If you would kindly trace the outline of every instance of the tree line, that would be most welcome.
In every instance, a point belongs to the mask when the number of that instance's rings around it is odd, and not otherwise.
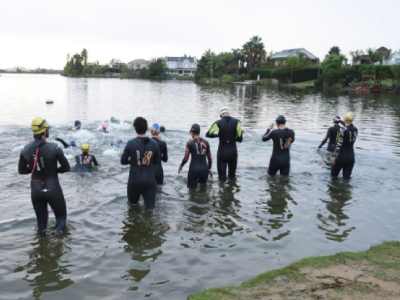
[[[151,61],[147,68],[133,70],[129,69],[127,63],[112,61],[108,64],[103,65],[98,62],[88,63],[88,51],[84,49],[79,53],[77,53],[72,56],[68,55],[66,64],[63,70],[63,75],[73,77],[107,77],[134,78],[161,79],[167,78],[167,68],[165,62],[162,58],[157,58]]]

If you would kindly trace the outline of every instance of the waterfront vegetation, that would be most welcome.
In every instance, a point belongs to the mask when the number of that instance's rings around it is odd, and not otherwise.
[[[364,89],[376,88],[380,91],[400,91],[400,65],[383,65],[384,60],[390,56],[392,51],[383,47],[377,50],[369,49],[365,51],[358,50],[351,52],[353,64],[349,64],[347,57],[342,54],[340,48],[336,46],[332,47],[322,62],[312,61],[303,56],[288,57],[283,63],[276,64],[266,53],[264,45],[260,37],[255,36],[240,49],[234,49],[228,52],[215,53],[208,49],[199,60],[198,67],[195,78],[196,82],[203,84],[224,84],[236,81],[251,80],[259,80],[259,85],[269,81],[265,79],[276,79],[282,86],[290,86],[300,89],[310,89],[310,82],[315,90],[327,90],[348,91],[355,90],[360,87]]]
[[[336,46],[332,47],[325,57],[322,62],[311,60],[302,55],[289,57],[277,64],[266,51],[264,43],[260,37],[254,36],[241,47],[230,51],[216,53],[211,50],[207,50],[198,61],[197,70],[194,78],[183,78],[187,79],[194,79],[198,84],[218,85],[247,80],[257,80],[258,84],[263,84],[273,78],[281,87],[289,87],[299,90],[328,90],[354,92],[400,92],[400,65],[384,65],[383,62],[391,55],[391,51],[383,46],[377,50],[369,49],[365,51],[358,50],[350,52],[353,64],[349,64],[347,57],[341,53],[340,48]],[[147,68],[137,69],[130,69],[127,64],[114,60],[106,65],[102,65],[97,62],[88,63],[88,51],[84,49],[68,58],[62,75],[74,77],[98,77],[160,79],[169,79],[167,67],[163,58],[154,59]]]
[[[190,296],[188,300],[218,300],[255,299],[382,299],[398,299],[400,295],[400,242],[387,242],[363,252],[350,252],[340,253],[332,256],[314,257],[307,258],[281,269],[264,273],[237,286],[231,287],[209,289]]]
[[[67,62],[62,73],[64,76],[75,77],[96,77],[119,78],[139,78],[160,80],[167,79],[167,68],[164,60],[160,58],[157,58],[152,61],[147,68],[137,69],[130,69],[127,64],[114,60],[113,60],[108,64],[103,65],[98,62],[90,63],[88,61],[88,53],[86,49],[82,49],[81,53],[77,53],[72,56],[67,58]]]

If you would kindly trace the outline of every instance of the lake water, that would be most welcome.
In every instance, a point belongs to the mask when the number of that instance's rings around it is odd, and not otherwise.
[[[184,299],[191,293],[207,287],[235,284],[261,272],[285,265],[306,256],[331,254],[338,251],[361,250],[384,240],[400,240],[400,97],[327,97],[319,95],[298,95],[252,87],[204,88],[189,82],[156,82],[137,80],[99,79],[70,79],[55,75],[4,75],[0,77],[0,256],[0,299]],[[30,200],[29,177],[17,175],[16,166],[21,147],[31,139],[30,120],[37,115],[45,117],[51,125],[51,138],[60,137],[80,143],[89,142],[101,165],[99,172],[83,175],[71,173],[60,176],[69,212],[69,234],[62,239],[53,237],[38,239],[35,234],[35,219]],[[139,210],[128,210],[126,188],[128,169],[119,164],[120,148],[111,146],[118,138],[126,141],[134,135],[130,124],[113,124],[109,135],[95,131],[100,122],[112,116],[130,122],[138,114],[147,117],[150,122],[159,122],[168,129],[162,138],[168,143],[170,160],[165,166],[166,182],[159,194],[153,216]],[[244,141],[239,147],[238,182],[220,185],[215,176],[205,191],[187,192],[185,174],[177,175],[190,125],[195,122],[201,123],[203,132],[218,116],[218,108],[227,105],[234,115],[241,119],[246,131]],[[354,111],[356,124],[360,133],[356,148],[356,165],[351,182],[332,181],[322,155],[316,149],[333,117],[349,110]],[[278,114],[285,114],[290,128],[295,130],[297,139],[292,148],[292,172],[289,179],[266,177],[266,168],[271,152],[271,143],[261,143],[261,135]],[[76,133],[67,131],[75,119],[83,120],[83,131]],[[67,149],[66,153],[71,162],[79,151]],[[215,158],[217,141],[210,140]],[[54,105],[45,105],[47,99],[54,100]]]

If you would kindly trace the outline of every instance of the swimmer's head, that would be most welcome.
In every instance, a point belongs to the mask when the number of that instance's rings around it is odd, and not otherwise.
[[[279,125],[285,125],[286,123],[286,119],[283,115],[279,115],[276,120],[276,124]]]
[[[49,135],[49,126],[47,122],[44,118],[38,117],[37,117],[32,120],[31,127],[33,134],[36,137],[34,138],[39,138],[43,136],[48,137]]]
[[[159,135],[160,131],[161,133],[160,126],[158,123],[154,123],[151,127],[150,130],[152,135],[155,136]]]
[[[353,122],[354,117],[352,112],[348,112],[344,115],[343,119],[346,124],[352,124]]]
[[[90,150],[90,145],[86,143],[81,145],[81,150],[83,154],[88,154]]]
[[[337,124],[340,123],[341,119],[340,116],[335,116],[335,118],[333,118],[333,123]]]
[[[160,132],[163,133],[167,130],[166,129],[164,126],[160,126]]]
[[[74,124],[74,128],[77,130],[81,129],[81,126],[82,124],[80,120],[75,120]]]
[[[148,124],[146,119],[142,117],[138,117],[134,120],[133,124],[133,128],[134,127],[137,134],[141,135],[145,134],[148,129]]]
[[[229,110],[228,107],[222,107],[220,110],[220,117],[223,117],[230,116]]]
[[[195,124],[192,125],[190,131],[191,134],[194,135],[199,135],[200,133],[200,125],[195,123]]]

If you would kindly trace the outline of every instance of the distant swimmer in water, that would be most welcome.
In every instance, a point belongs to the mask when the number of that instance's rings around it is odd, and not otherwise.
[[[114,117],[111,117],[110,120],[110,122],[115,124],[119,124],[122,122],[120,120]]]
[[[333,120],[334,125],[328,129],[328,130],[325,137],[320,144],[318,148],[319,149],[321,149],[328,141],[327,151],[331,153],[335,151],[338,139],[339,139],[340,133],[340,128],[341,118],[337,115]]]
[[[128,200],[131,205],[137,205],[140,197],[143,196],[146,209],[153,209],[155,206],[155,201],[157,188],[156,175],[155,171],[157,166],[160,162],[160,149],[157,142],[145,135],[148,129],[147,120],[141,117],[137,117],[134,121],[133,125],[137,134],[137,137],[128,141],[121,157],[121,165],[130,165],[130,170],[127,188]]]
[[[74,126],[72,128],[73,131],[79,131],[81,129],[82,125],[81,121],[79,120],[75,120],[74,122]]]
[[[161,133],[165,133],[166,131],[166,130],[165,126],[160,126],[160,131]]]
[[[82,153],[81,154],[76,156],[75,158],[76,164],[75,169],[81,171],[87,171],[85,172],[91,171],[97,167],[99,166],[98,162],[95,156],[91,154],[90,153],[90,145],[88,144],[83,144],[82,143],[81,148]]]
[[[109,133],[109,122],[106,120],[107,121],[103,121],[100,125],[98,129],[98,130],[103,132],[104,133]]]
[[[67,214],[66,205],[62,189],[59,183],[58,174],[70,171],[70,166],[61,148],[54,143],[46,142],[49,135],[49,127],[47,121],[39,117],[33,120],[31,125],[34,137],[34,141],[25,146],[20,155],[18,166],[18,170],[19,174],[31,174],[31,200],[36,214],[38,230],[39,235],[45,235],[48,223],[48,204],[56,216],[56,233],[61,234],[65,231]]]
[[[69,142],[69,143],[62,139],[58,137],[54,139],[59,142],[63,145],[64,148],[75,147],[77,147],[76,142],[72,140],[72,141]]]
[[[163,170],[162,163],[161,161],[166,162],[168,161],[168,152],[167,145],[165,141],[161,140],[160,131],[161,128],[159,124],[155,123],[156,124],[153,124],[150,130],[151,134],[153,140],[156,141],[159,146],[160,150],[161,160],[160,160],[158,165],[156,165],[156,180],[158,185],[162,185],[164,182],[164,174]]]
[[[337,178],[340,172],[343,171],[343,179],[350,179],[351,177],[355,161],[354,145],[357,139],[358,135],[358,130],[353,124],[353,114],[349,111],[344,117],[344,127],[340,128],[340,133],[335,152],[335,157],[333,163],[332,162],[331,174],[333,178]]]
[[[190,157],[191,158],[187,180],[187,184],[190,189],[196,188],[199,183],[203,185],[207,183],[208,178],[212,165],[212,158],[209,143],[204,139],[200,137],[200,126],[197,124],[193,124],[190,130],[190,132],[192,139],[187,142],[185,149],[185,154],[179,168],[178,173],[182,171],[183,166],[187,163]]]
[[[237,146],[237,142],[242,142],[243,138],[243,130],[238,119],[231,117],[228,108],[224,107],[220,109],[220,115],[221,119],[213,123],[206,134],[206,137],[211,138],[219,137],[219,145],[217,155],[217,165],[219,180],[221,181],[225,181],[227,177],[227,168],[228,170],[228,175],[229,179],[235,179],[237,166],[238,155]]]
[[[266,141],[273,140],[273,150],[268,169],[268,174],[271,176],[275,176],[279,170],[280,175],[288,176],[290,171],[290,148],[295,140],[295,135],[294,131],[286,127],[286,118],[281,115],[276,119],[276,123],[277,129],[273,129],[274,125],[273,123],[263,136],[262,141]]]

